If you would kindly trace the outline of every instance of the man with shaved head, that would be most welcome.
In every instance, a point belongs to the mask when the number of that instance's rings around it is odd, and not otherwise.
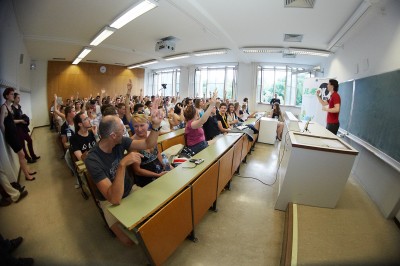
[[[91,149],[85,161],[86,167],[97,187],[96,196],[100,201],[107,223],[120,241],[127,245],[133,245],[132,234],[117,221],[109,212],[107,207],[111,205],[116,205],[120,204],[122,198],[126,197],[133,190],[134,184],[133,177],[130,172],[126,170],[126,167],[134,163],[140,163],[142,155],[132,150],[142,150],[152,148],[157,145],[157,140],[162,118],[162,114],[157,108],[160,100],[157,99],[151,110],[151,116],[152,130],[147,139],[143,140],[133,140],[128,137],[124,137],[125,128],[120,118],[114,115],[104,116],[100,123],[98,132],[101,139],[97,145]],[[126,156],[123,155],[126,150],[128,152]]]

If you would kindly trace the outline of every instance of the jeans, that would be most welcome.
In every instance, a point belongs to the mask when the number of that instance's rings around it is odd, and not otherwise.
[[[202,141],[192,146],[187,146],[196,154],[207,147],[208,146],[208,142],[204,140],[205,141]]]

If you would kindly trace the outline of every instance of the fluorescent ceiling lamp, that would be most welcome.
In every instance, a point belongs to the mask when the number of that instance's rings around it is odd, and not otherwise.
[[[284,49],[283,47],[244,47],[240,49],[243,51],[241,52],[248,53],[282,53]]]
[[[344,25],[335,35],[329,43],[327,49],[330,50],[355,24],[361,18],[371,5],[370,1],[363,1],[357,9]]]
[[[139,2],[123,13],[109,25],[114,28],[119,29],[134,19],[154,8],[157,7],[157,3],[154,2],[149,0],[145,0]]]
[[[187,58],[191,56],[188,54],[178,54],[180,55],[176,55],[165,57],[163,58],[167,61],[168,61],[180,59]]]
[[[293,54],[303,55],[307,55],[318,56],[327,57],[331,55],[331,53],[330,51],[320,50],[304,49],[298,48],[289,48],[288,53]]]
[[[76,58],[73,62],[73,63],[71,64],[76,65],[84,58]]]
[[[194,53],[195,56],[202,56],[215,55],[226,54],[228,51],[228,49],[215,49],[213,50],[196,51]]]
[[[103,28],[101,32],[97,34],[97,36],[91,41],[90,45],[92,46],[96,46],[100,44],[102,42],[112,34],[116,31],[116,29],[105,26],[107,27]]]
[[[149,61],[144,62],[136,64],[135,64],[128,66],[128,69],[136,68],[149,65],[154,64],[159,62],[156,60],[151,60]]]
[[[295,48],[275,47],[269,47],[265,46],[267,47],[244,47],[240,49],[242,52],[247,53],[282,53],[288,57],[288,55],[295,54],[306,55],[321,56],[328,57],[331,53],[330,51],[320,50],[316,50],[304,48]]]
[[[76,65],[77,64],[92,51],[92,48],[88,47],[85,47],[75,59],[72,64]]]
[[[86,47],[85,47],[77,57],[77,58],[81,58],[82,59],[88,55],[92,50],[92,48]]]

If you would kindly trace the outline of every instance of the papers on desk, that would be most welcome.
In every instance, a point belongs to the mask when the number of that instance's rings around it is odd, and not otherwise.
[[[240,136],[244,133],[227,133],[226,136]]]
[[[248,127],[245,125],[241,125],[243,126],[237,126],[236,128],[240,130],[242,130]]]

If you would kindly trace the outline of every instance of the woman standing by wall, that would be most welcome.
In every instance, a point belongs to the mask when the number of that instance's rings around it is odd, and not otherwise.
[[[17,153],[21,168],[24,174],[27,181],[32,181],[36,179],[32,175],[36,174],[36,172],[30,173],[25,159],[25,155],[22,146],[22,144],[17,136],[17,130],[16,126],[14,122],[12,107],[11,106],[14,100],[14,88],[6,88],[3,93],[3,96],[6,101],[1,107],[0,118],[0,128],[5,137],[6,142],[8,143],[15,153]]]
[[[17,132],[17,136],[21,142],[25,157],[28,163],[32,163],[37,162],[35,161],[41,157],[37,156],[34,151],[33,146],[33,142],[29,134],[30,131],[28,126],[29,124],[29,118],[25,115],[24,114],[19,103],[20,103],[20,97],[19,93],[14,93],[14,101],[12,105],[12,109],[14,113],[14,123],[16,124]],[[25,146],[25,142],[26,141],[28,146],[29,154],[27,152]]]

